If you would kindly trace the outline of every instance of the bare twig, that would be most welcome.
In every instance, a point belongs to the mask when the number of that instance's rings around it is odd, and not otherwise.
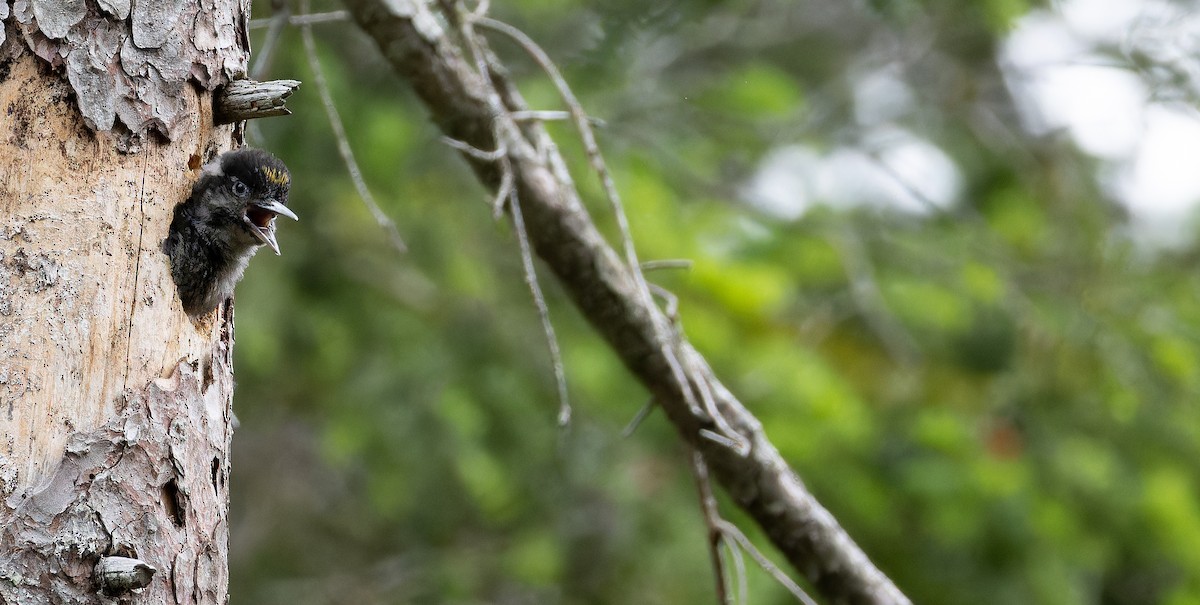
[[[705,428],[698,429],[698,436],[723,446],[731,450],[736,451],[742,447],[742,444],[721,434]]]
[[[703,516],[707,530],[707,542],[714,573],[717,600],[720,605],[727,605],[732,602],[727,583],[727,571],[721,553],[723,538],[722,530],[720,524],[721,520],[717,508],[717,503],[712,491],[707,468],[702,455],[699,451],[691,450],[691,465]]]
[[[473,23],[502,34],[513,40],[534,59],[551,80],[563,101],[567,106],[582,140],[588,157],[593,169],[599,177],[606,196],[613,208],[621,235],[627,263],[636,272],[639,265],[633,244],[627,217],[614,182],[601,153],[586,113],[552,60],[539,45],[520,30],[505,23],[486,17],[481,13],[473,16]]]
[[[442,142],[453,148],[463,152],[477,159],[484,161],[493,162],[498,160],[506,155],[507,151],[505,147],[502,143],[493,151],[486,151],[478,149],[464,142],[445,136],[441,137]]]
[[[569,424],[571,416],[571,408],[569,404],[565,371],[554,328],[549,316],[549,310],[539,284],[532,258],[532,253],[520,207],[517,191],[513,187],[508,203],[520,249],[523,269],[526,283],[531,293],[541,321],[555,376],[560,406],[558,418],[559,427],[564,427]]]
[[[514,186],[515,178],[511,168],[502,171],[501,176],[501,182],[491,203],[493,220],[498,221],[503,215],[504,209],[508,200],[514,193]]]
[[[758,565],[797,598],[803,605],[818,605],[815,601],[786,574],[775,565],[753,545],[740,529],[731,523],[723,519],[718,519],[717,525],[724,536],[731,539],[755,560]]]
[[[655,401],[652,397],[641,407],[621,433],[622,438],[627,438],[631,436],[654,409],[655,405]]]
[[[749,605],[747,573],[744,558],[741,550],[735,544],[731,544],[729,540],[722,540],[722,543],[728,551],[734,562],[734,574],[738,581],[738,598],[737,602],[741,605]]]
[[[552,60],[541,47],[523,32],[507,24],[487,17],[477,10],[471,21],[510,38],[529,54],[548,76],[571,114],[593,170],[600,179],[603,189],[613,211],[621,237],[625,260],[635,281],[643,304],[652,305],[652,297],[640,269],[627,218],[617,189],[600,151],[586,113]],[[656,320],[654,326],[663,355],[688,404],[697,412],[701,409],[697,403],[691,384],[676,356],[672,342],[664,325]]]
[[[515,121],[562,121],[571,119],[571,113],[560,110],[525,110],[527,111],[512,112],[508,115]]]
[[[286,17],[286,23],[293,26],[298,26],[345,21],[350,18],[348,11],[342,10],[319,13],[295,15]],[[275,16],[274,17],[259,19],[252,19],[249,23],[250,29],[259,29],[263,27],[272,27]]]
[[[406,252],[407,248],[396,225],[379,206],[367,187],[348,141],[344,126],[335,104],[316,51],[316,46],[310,23],[301,25],[301,35],[309,65],[314,75],[314,79],[336,139],[339,152],[361,199],[371,213],[380,228],[384,230],[395,249],[401,253]],[[301,0],[301,8],[306,14],[309,9],[309,0]]]
[[[749,441],[731,426],[729,422],[719,410],[710,382],[714,374],[702,356],[694,349],[690,347],[682,351],[682,363],[687,370],[687,374],[698,392],[709,416],[721,431],[723,437],[732,442],[732,449],[743,457],[749,454],[751,446]]]
[[[686,371],[686,375],[697,392],[707,414],[721,431],[721,435],[708,429],[701,429],[701,435],[717,443],[727,444],[742,456],[749,454],[750,445],[728,422],[717,408],[717,404],[709,385],[709,377],[713,375],[711,369],[701,355],[693,350],[682,350],[682,366]],[[650,291],[664,300],[666,307],[663,311],[672,329],[672,335],[677,341],[681,341],[683,332],[678,315],[678,297],[668,290],[656,284],[647,284]]]
[[[549,310],[539,284],[527,233],[519,205],[518,193],[513,184],[513,170],[502,131],[508,123],[499,118],[507,112],[494,88],[488,86],[488,100],[495,114],[492,124],[493,136],[497,142],[497,148],[491,152],[482,151],[468,144],[449,137],[443,137],[444,142],[480,161],[496,163],[501,169],[501,180],[492,203],[493,218],[501,217],[506,199],[518,241],[526,284],[534,300],[541,322],[555,376],[559,402],[558,424],[561,428],[569,425],[572,410],[569,401],[565,370],[556,334],[549,316]],[[461,29],[464,41],[468,47],[480,77],[487,81],[489,69],[473,30],[467,23]],[[460,0],[444,0],[444,9],[450,12],[449,17],[456,20],[462,8]]]
[[[694,263],[688,259],[664,259],[666,260],[645,261],[640,264],[643,271],[651,271],[665,269],[691,269]]]
[[[944,215],[949,214],[944,206],[937,203],[883,158],[879,149],[866,149],[863,154],[886,176],[913,198],[919,202],[924,208],[932,214]]]
[[[652,283],[648,285],[652,293],[662,299],[665,304],[664,312],[668,320],[676,324],[678,323],[678,307],[679,303],[678,298],[674,293],[656,284]]]
[[[563,121],[572,119],[572,114],[566,111],[558,110],[527,110],[512,112],[508,115],[515,121]],[[588,116],[589,123],[594,127],[601,128],[606,127],[607,123],[602,119],[592,116]]]

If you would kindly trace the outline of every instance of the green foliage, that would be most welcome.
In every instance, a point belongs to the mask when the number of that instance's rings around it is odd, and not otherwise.
[[[1039,140],[1013,126],[1001,141],[977,116],[1008,115],[1012,102],[969,91],[1004,90],[991,53],[1030,3],[1010,0],[806,5],[778,2],[563,3],[532,1],[493,4],[493,10],[546,43],[591,112],[608,121],[600,136],[626,203],[642,259],[689,258],[693,268],[653,271],[648,277],[679,296],[679,319],[699,350],[761,420],[776,446],[876,562],[920,604],[1194,603],[1200,596],[1200,280],[1195,269],[1196,245],[1159,253],[1136,248],[1095,175],[1095,163],[1064,141]],[[392,249],[345,175],[294,32],[285,35],[271,75],[305,80],[289,118],[266,121],[258,141],[292,166],[299,223],[281,226],[282,258],[259,255],[238,291],[236,432],[231,556],[234,599],[250,603],[712,603],[711,569],[686,455],[673,428],[656,412],[627,440],[619,433],[648,397],[545,274],[542,279],[562,346],[575,414],[570,429],[558,430],[553,374],[536,313],[529,301],[511,228],[491,221],[487,195],[352,24],[324,24],[316,31],[333,92],[369,186],[408,242],[407,255]],[[772,218],[745,204],[745,189],[762,155],[782,144],[829,150],[859,139],[852,89],[863,69],[889,66],[898,58],[920,101],[899,113],[895,123],[939,146],[958,165],[965,188],[953,208],[914,215],[890,210],[817,207],[793,222]],[[569,128],[551,124],[598,223],[612,236],[613,220]],[[534,108],[559,109],[552,87],[507,42],[495,41]],[[749,569],[753,603],[792,602],[764,573]],[[725,500],[721,510],[771,553],[750,521]],[[893,39],[902,51],[892,54],[871,43]]]

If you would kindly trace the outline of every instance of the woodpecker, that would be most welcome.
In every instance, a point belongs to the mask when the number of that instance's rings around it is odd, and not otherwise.
[[[289,171],[281,161],[269,153],[258,149],[244,148],[224,153],[204,167],[187,200],[176,206],[167,238],[163,241],[162,250],[170,258],[171,272],[185,312],[194,317],[213,310],[232,294],[250,259],[261,246],[269,246],[276,254],[280,254],[275,235],[275,218],[278,214],[298,221],[298,216],[286,206],[290,182]]]

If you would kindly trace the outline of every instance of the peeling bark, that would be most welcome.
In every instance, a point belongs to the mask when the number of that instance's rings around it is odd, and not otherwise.
[[[127,391],[116,414],[95,430],[71,433],[57,469],[34,489],[10,495],[5,504],[9,511],[0,535],[0,599],[9,603],[96,603],[95,591],[121,594],[121,587],[106,587],[105,577],[114,572],[95,574],[102,557],[131,557],[162,573],[150,575],[140,598],[149,603],[225,603],[227,599],[227,492],[231,377],[228,372],[218,372],[228,384],[205,383],[195,368],[181,363],[171,378],[154,380],[142,392]]]
[[[189,121],[188,108],[182,101],[184,89],[190,85],[209,92],[246,73],[248,44],[247,20],[248,4],[237,0],[201,0],[198,4],[184,0],[100,0],[91,5],[82,0],[16,0],[12,4],[0,3],[0,62],[31,52],[65,74],[74,93],[74,102],[90,130],[117,133],[122,150],[137,152],[150,132],[171,142],[181,136]]]
[[[246,63],[245,6],[240,0],[77,0],[0,0],[0,323],[0,603],[103,603],[129,600],[129,591],[141,591],[141,602],[224,604],[227,600],[227,520],[232,381],[232,307],[225,306],[193,323],[182,311],[161,245],[175,205],[186,198],[200,165],[235,142],[234,126],[213,126],[211,91],[241,72]]]

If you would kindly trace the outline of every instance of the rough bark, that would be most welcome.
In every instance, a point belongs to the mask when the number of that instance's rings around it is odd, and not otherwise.
[[[564,163],[542,127],[535,124],[516,125],[506,113],[528,109],[502,73],[495,69],[488,77],[504,99],[500,112],[490,103],[488,85],[464,58],[465,52],[449,37],[425,0],[347,0],[347,6],[361,27],[373,37],[396,72],[408,80],[445,134],[481,150],[506,149],[530,238],[535,249],[587,317],[652,394],[687,441],[700,451],[722,487],[753,517],[788,560],[832,603],[903,604],[910,601],[874,566],[829,513],[813,497],[766,437],[759,422],[710,372],[700,356],[685,340],[665,345],[659,335],[667,320],[639,294],[634,276],[597,231],[563,169]],[[667,350],[680,360],[692,360],[692,379],[711,390],[720,413],[750,446],[748,455],[701,435],[703,430],[721,432],[713,417],[689,404],[668,360]],[[500,163],[464,154],[486,186],[494,190],[501,183]]]
[[[224,84],[245,65],[244,7],[238,0],[203,0],[199,3],[59,0],[21,0],[0,4],[0,302],[0,603],[101,603],[101,576],[109,578],[109,595],[126,596],[137,582],[118,590],[121,556],[142,561],[128,566],[136,578],[154,571],[140,599],[156,603],[225,603],[227,599],[227,494],[232,388],[232,320],[230,307],[193,322],[183,313],[161,248],[174,206],[186,197],[200,163],[234,143],[233,126],[213,127],[210,90]]]
[[[249,3],[242,0],[141,0],[99,0],[93,4],[78,0],[14,0],[9,11],[7,3],[0,3],[0,61],[31,51],[66,77],[86,126],[95,131],[112,132],[122,150],[137,151],[150,132],[171,141],[188,129],[195,111],[186,101],[193,86],[210,91],[245,73],[249,43],[247,29]]]

